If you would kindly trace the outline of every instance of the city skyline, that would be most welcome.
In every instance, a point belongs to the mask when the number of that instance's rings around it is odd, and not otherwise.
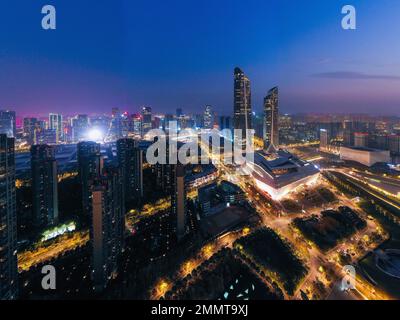
[[[154,315],[194,314],[193,302],[209,316],[238,315],[237,305],[245,316],[256,309],[247,301],[308,300],[400,300],[400,92],[397,85],[400,78],[400,64],[395,60],[400,54],[393,11],[400,6],[390,1],[354,0],[352,6],[340,1],[248,0],[146,2],[127,0],[105,1],[53,0],[46,5],[7,0],[7,14],[0,13],[0,25],[15,26],[10,33],[0,33],[0,220],[0,300],[150,300],[140,304]],[[184,307],[165,306],[165,301],[180,301]],[[23,23],[15,19],[16,11]]]
[[[112,3],[95,4],[90,1],[75,6],[70,2],[54,1],[59,22],[57,30],[46,32],[40,29],[40,7],[33,3],[24,5],[23,23],[14,26],[12,38],[2,33],[0,40],[6,49],[1,52],[0,66],[1,108],[15,110],[20,116],[43,115],[53,112],[58,113],[68,110],[72,113],[105,113],[114,107],[130,111],[145,105],[164,113],[171,109],[181,108],[193,113],[200,106],[211,104],[221,115],[230,112],[233,102],[230,90],[232,84],[231,71],[237,65],[252,79],[253,111],[262,112],[263,99],[269,87],[280,86],[282,109],[288,113],[309,112],[363,112],[399,115],[400,94],[397,89],[400,72],[395,58],[400,52],[400,47],[395,40],[394,9],[400,5],[389,0],[378,3],[353,0],[358,16],[358,29],[345,31],[340,27],[342,1],[321,2],[309,0],[299,4],[278,1],[241,3],[236,1],[228,6],[227,2],[195,4],[176,1],[170,6],[162,5],[150,8],[148,4],[120,0]],[[12,25],[19,11],[11,9],[19,3],[9,1],[10,13],[1,14],[0,27]],[[264,12],[272,14],[271,19],[266,19]],[[213,19],[216,13],[220,16],[220,20]],[[242,22],[240,26],[235,23],[239,18]]]

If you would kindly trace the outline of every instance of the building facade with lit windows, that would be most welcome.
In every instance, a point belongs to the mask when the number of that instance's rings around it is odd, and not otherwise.
[[[82,192],[82,207],[83,213],[87,216],[89,216],[91,211],[91,194],[90,189],[93,182],[100,174],[103,166],[103,160],[101,156],[100,144],[93,142],[88,142],[84,141],[77,144],[77,152],[78,170],[78,174],[81,186]]]
[[[123,248],[124,223],[123,198],[121,171],[117,168],[110,168],[103,169],[102,175],[95,179],[91,188],[91,212],[92,221],[90,233],[90,237],[92,249],[92,277],[95,291],[100,292],[106,288],[109,281],[117,276],[118,260]]]
[[[55,149],[53,146],[45,145],[35,145],[31,147],[31,166],[32,184],[33,208],[34,224],[37,226],[48,226],[57,224],[58,220],[58,192],[57,185],[58,181],[57,172],[57,164],[55,156]]]
[[[277,150],[279,143],[279,120],[278,97],[278,87],[274,87],[269,91],[267,95],[264,99],[264,125],[263,129],[264,145],[265,150],[269,152]]]
[[[16,203],[15,176],[15,163],[14,138],[8,138],[6,134],[0,134],[0,300],[8,300],[17,298],[18,288],[17,249],[17,226]]]
[[[238,145],[244,146],[246,142],[246,130],[252,129],[252,116],[251,93],[250,81],[249,79],[240,68],[235,68],[234,73],[234,109],[233,128],[236,130],[241,130],[242,136],[240,137],[236,136],[235,139],[242,141],[238,141]]]
[[[143,196],[143,151],[139,147],[139,141],[132,139],[128,138],[124,138],[117,141],[117,154],[119,166],[121,167],[122,173],[123,186],[125,201],[129,202],[135,200],[140,200]]]

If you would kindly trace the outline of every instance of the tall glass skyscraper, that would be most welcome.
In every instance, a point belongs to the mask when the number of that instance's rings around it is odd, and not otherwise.
[[[242,141],[237,141],[238,145],[246,145],[246,130],[252,129],[252,117],[251,96],[250,81],[248,78],[240,68],[235,68],[234,73],[234,113],[233,126],[235,130],[242,130],[242,137],[235,136],[235,139],[239,139]]]
[[[18,276],[17,263],[17,242],[16,201],[15,178],[15,163],[14,138],[8,138],[6,134],[0,134],[0,300],[16,299],[18,289],[17,280]]]
[[[264,99],[264,147],[265,151],[270,152],[275,152],[279,145],[279,119],[278,96],[278,87],[274,87],[269,91],[267,95]]]

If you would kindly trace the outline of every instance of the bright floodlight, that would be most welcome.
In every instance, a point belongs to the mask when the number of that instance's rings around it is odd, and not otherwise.
[[[103,141],[103,133],[99,129],[93,128],[88,133],[88,138],[92,141],[96,142],[100,142]]]

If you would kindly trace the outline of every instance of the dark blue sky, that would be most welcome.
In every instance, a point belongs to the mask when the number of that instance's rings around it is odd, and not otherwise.
[[[109,113],[113,106],[135,113],[142,104],[152,106],[155,111],[172,112],[179,106],[188,112],[200,112],[205,104],[212,104],[220,114],[231,114],[233,95],[233,67],[240,66],[252,80],[253,108],[261,111],[262,99],[270,87],[280,85],[281,112],[354,112],[400,114],[400,40],[400,2],[396,0],[351,0],[357,11],[357,31],[344,31],[341,27],[341,8],[349,1],[333,0],[245,0],[169,0],[48,0],[44,1],[2,0],[0,6],[0,108],[14,108],[19,115],[45,114],[51,111],[68,114],[81,113]],[[57,10],[57,31],[45,31],[41,29],[41,7],[46,4],[54,4]]]

